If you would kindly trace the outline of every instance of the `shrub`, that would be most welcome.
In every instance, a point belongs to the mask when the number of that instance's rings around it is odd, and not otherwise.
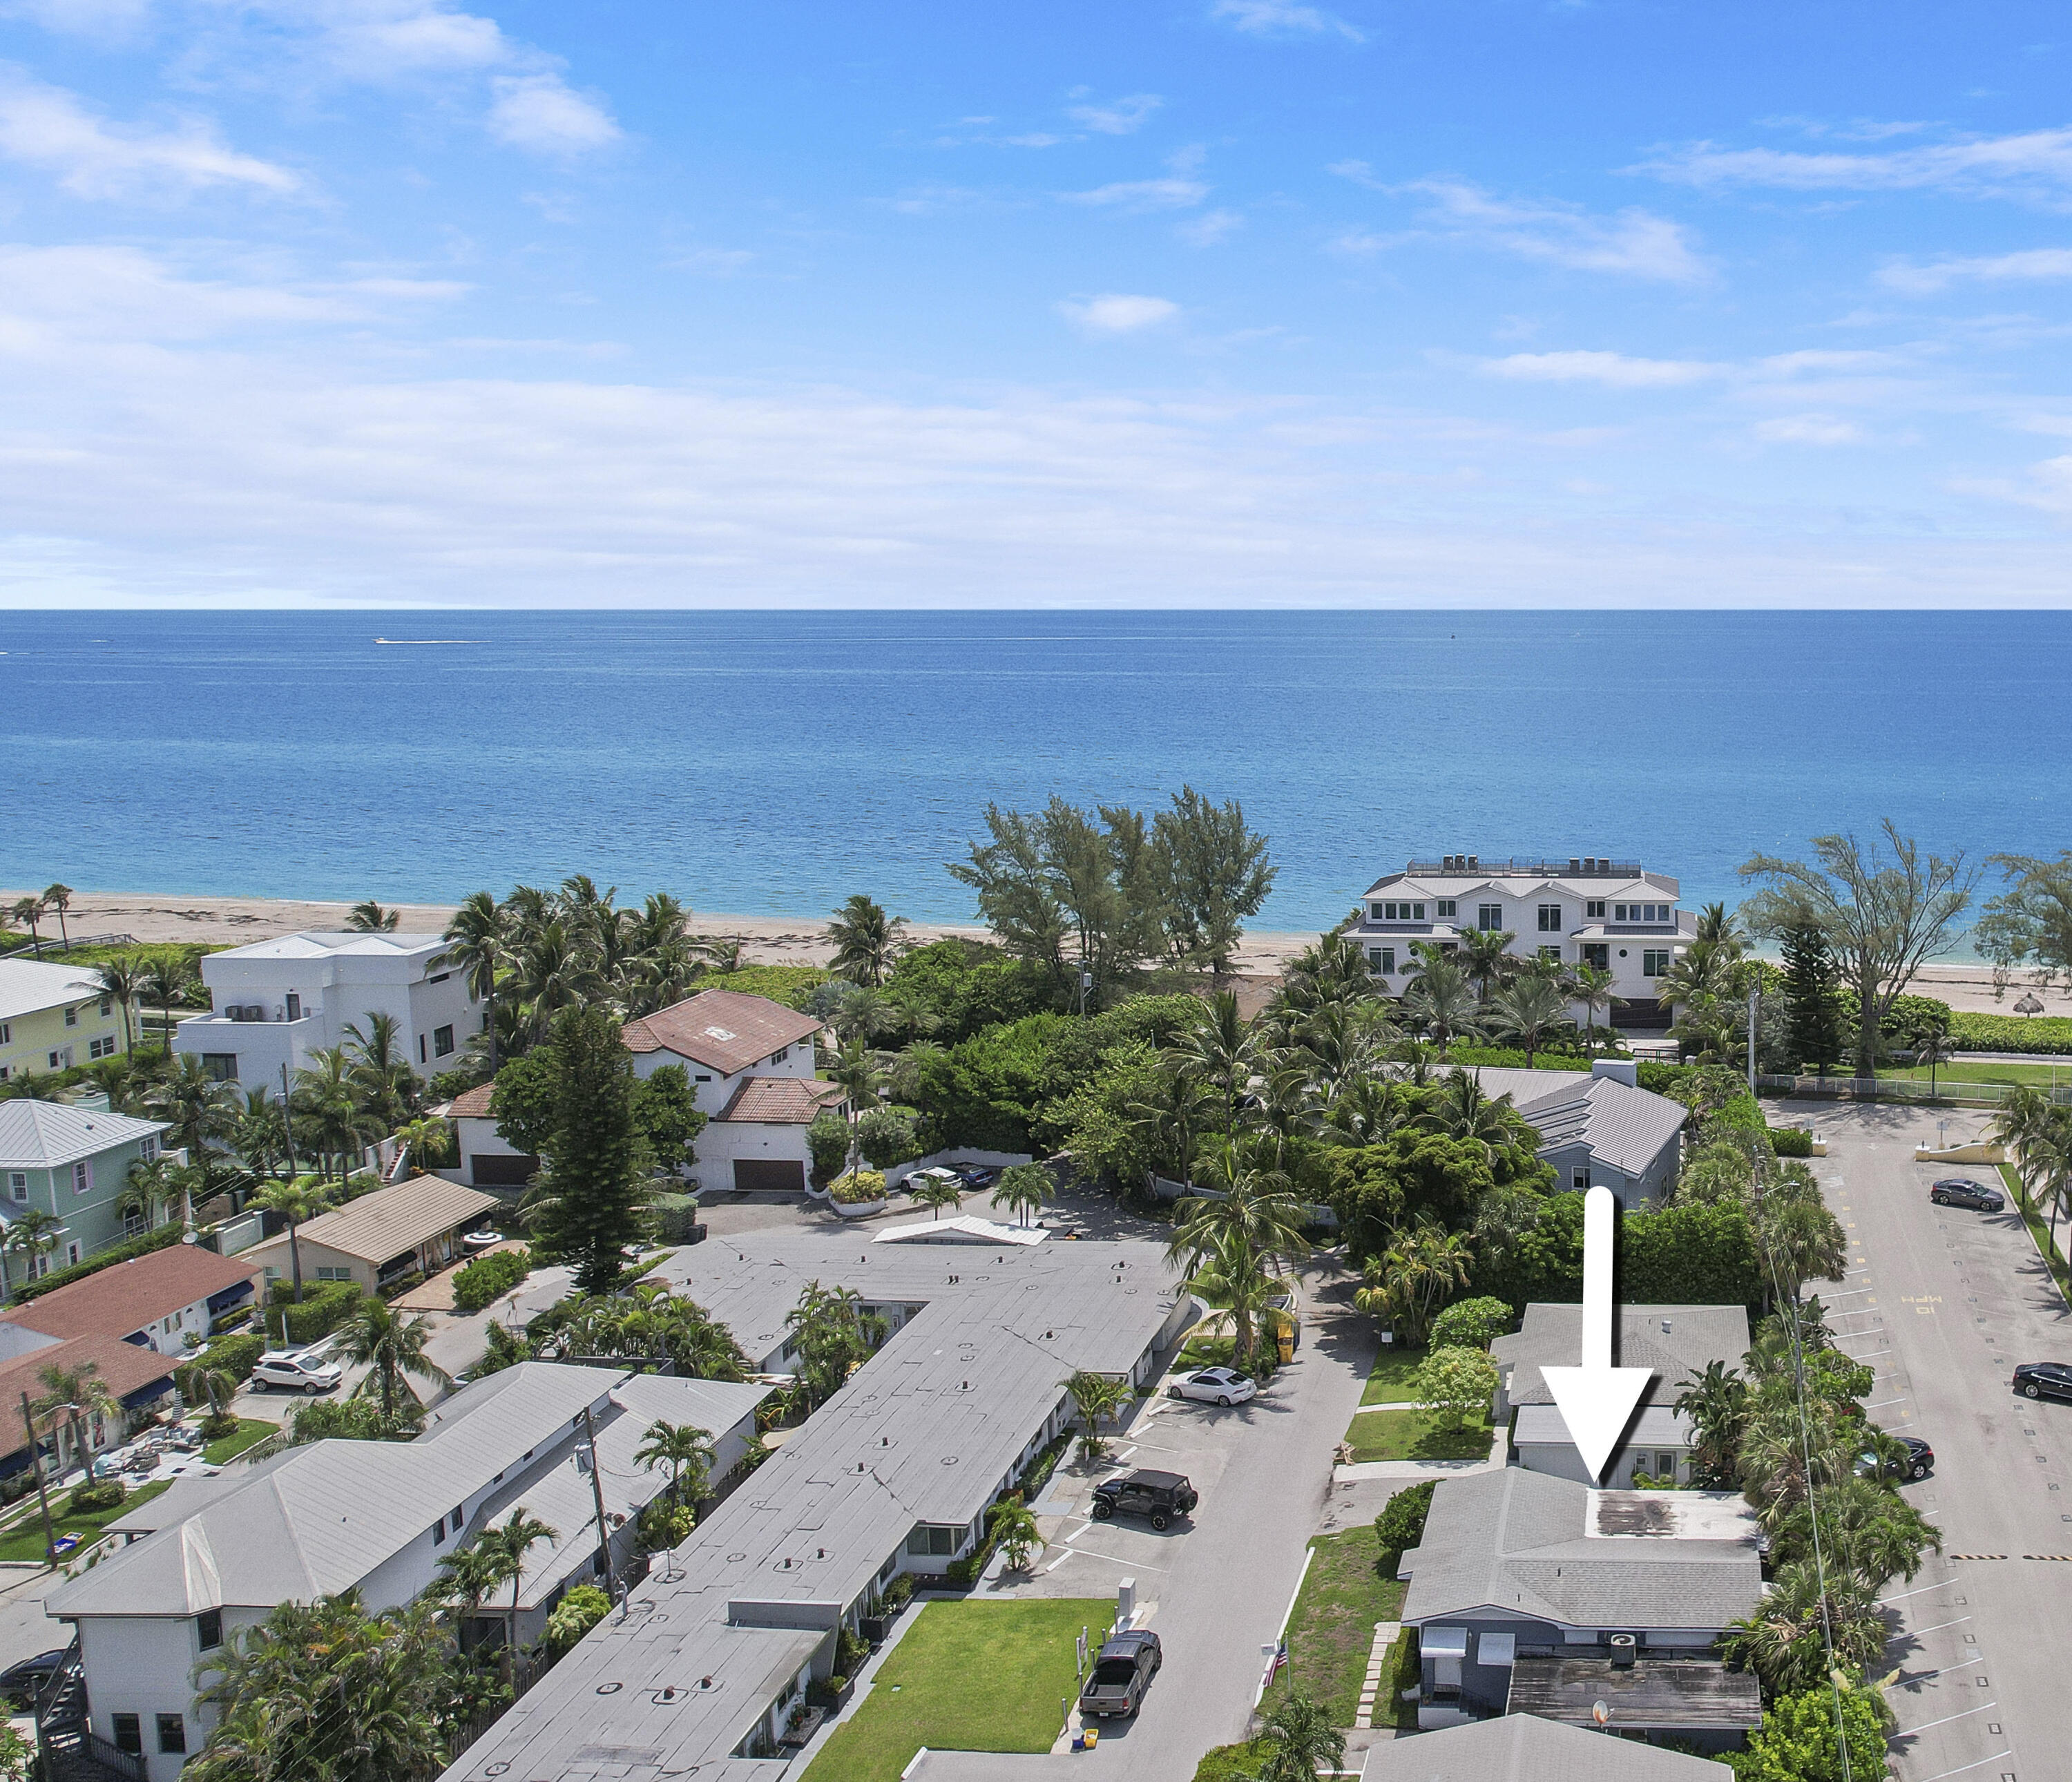
[[[611,1600],[603,1590],[593,1585],[579,1585],[569,1591],[549,1615],[544,1640],[549,1656],[558,1660],[571,1649],[611,1611]]]
[[[2050,1055],[2072,1054],[2072,1018],[2043,1016],[2033,1017],[1958,1011],[1952,1014],[1949,1035],[1959,1050]]]
[[[219,1370],[239,1385],[249,1377],[260,1355],[266,1349],[265,1338],[257,1333],[240,1333],[217,1337],[200,1351],[195,1359],[175,1371],[175,1384],[183,1399],[190,1405],[207,1403],[208,1393],[199,1383],[202,1373]]]
[[[832,1200],[843,1205],[867,1204],[884,1199],[886,1193],[884,1176],[881,1172],[871,1170],[861,1170],[839,1178],[832,1185],[830,1191]]]
[[[1810,1130],[1801,1128],[1770,1129],[1769,1136],[1774,1154],[1781,1158],[1809,1158],[1813,1155],[1813,1134]]]
[[[644,1551],[656,1553],[680,1545],[689,1537],[696,1525],[696,1514],[691,1507],[659,1499],[649,1504],[639,1514],[638,1529],[640,1544]]]
[[[1445,1308],[1433,1322],[1429,1338],[1432,1349],[1461,1346],[1486,1349],[1496,1337],[1509,1333],[1512,1322],[1510,1309],[1503,1301],[1486,1296],[1459,1301]]]
[[[287,1341],[291,1344],[310,1344],[339,1327],[355,1315],[364,1291],[356,1282],[326,1282],[313,1287],[306,1283],[304,1301],[298,1307],[291,1299],[269,1306],[265,1320],[268,1336],[277,1335],[285,1326]],[[292,1296],[292,1285],[277,1282],[273,1290]]]
[[[220,1414],[212,1414],[204,1418],[199,1426],[199,1432],[204,1440],[211,1442],[222,1439],[238,1433],[241,1421],[234,1413],[226,1412]]]
[[[115,1508],[124,1501],[127,1494],[125,1483],[118,1478],[99,1480],[81,1484],[72,1492],[67,1513],[78,1515]]]
[[[461,1268],[453,1279],[455,1309],[465,1313],[477,1313],[524,1281],[530,1271],[530,1251],[523,1248],[496,1251],[477,1257]]]
[[[375,1398],[352,1397],[312,1401],[304,1403],[294,1412],[290,1425],[291,1446],[331,1438],[365,1440],[409,1441],[415,1437],[421,1426],[422,1410],[385,1415]]]
[[[925,1154],[918,1138],[916,1125],[910,1115],[887,1108],[878,1108],[862,1114],[857,1126],[858,1146],[862,1158],[875,1170],[882,1171]]]
[[[1490,1408],[1500,1381],[1495,1363],[1487,1353],[1478,1348],[1433,1347],[1416,1372],[1416,1387],[1419,1397],[1437,1411],[1455,1428],[1465,1429]]]
[[[1437,1481],[1426,1480],[1396,1492],[1375,1520],[1375,1525],[1379,1545],[1384,1553],[1400,1554],[1418,1546]]]
[[[1671,1064],[1654,1060],[1641,1060],[1637,1066],[1638,1087],[1675,1099],[1684,1099],[1697,1080],[1700,1068],[1693,1065]]]
[[[823,1183],[840,1170],[847,1159],[849,1138],[847,1122],[839,1115],[825,1109],[816,1116],[807,1130],[814,1179]]]

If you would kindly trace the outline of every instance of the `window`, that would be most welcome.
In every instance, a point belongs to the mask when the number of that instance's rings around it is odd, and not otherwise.
[[[78,1265],[82,1259],[81,1244],[76,1241],[68,1243],[66,1247],[67,1258],[67,1266],[71,1266]]]
[[[1604,920],[1607,906],[1604,899],[1586,900],[1585,907],[1585,920]]]
[[[290,991],[286,994],[286,1019],[291,1022],[299,1020],[302,1015],[302,1002],[298,993]]]
[[[140,1718],[135,1713],[115,1713],[111,1717],[111,1727],[114,1743],[119,1751],[140,1757],[142,1754]]]
[[[1436,915],[1441,919],[1454,919],[1457,916],[1457,899],[1437,899],[1436,905]]]
[[[348,1266],[319,1266],[315,1270],[315,1278],[320,1281],[341,1281],[352,1279],[352,1271]]]
[[[709,1083],[713,1080],[709,1073],[695,1075],[693,1080],[699,1083]]]
[[[93,1039],[89,1043],[89,1060],[96,1060],[113,1056],[117,1049],[116,1039],[113,1036]]]
[[[437,1027],[433,1033],[433,1045],[434,1055],[440,1057],[449,1056],[454,1051],[454,1029],[451,1025]]]
[[[1671,1479],[1676,1475],[1677,1457],[1673,1452],[1658,1451],[1656,1455],[1656,1476]]]
[[[457,1535],[462,1525],[464,1520],[464,1504],[456,1506],[451,1512],[449,1520],[453,1529]]]
[[[11,1024],[7,1023],[0,1023],[0,1044],[11,1043]]]
[[[1538,956],[1541,961],[1558,965],[1561,961],[1561,949],[1559,945],[1547,945],[1538,947]]]
[[[772,1054],[768,1061],[772,1065],[782,1064],[788,1060],[790,1049],[788,1046],[779,1049]]]
[[[1587,1190],[1591,1185],[1591,1175],[1589,1167],[1577,1167],[1572,1173],[1572,1187],[1577,1191]]]
[[[1537,907],[1537,927],[1540,932],[1560,932],[1562,928],[1562,906],[1558,903],[1542,903]]]
[[[90,1160],[82,1160],[74,1163],[72,1170],[72,1189],[76,1195],[91,1191],[93,1185],[93,1175]]]
[[[1503,925],[1502,905],[1497,903],[1484,903],[1478,906],[1478,928],[1483,932],[1495,932],[1502,929]]]
[[[105,1018],[109,1016],[113,1012],[113,996],[101,998],[99,1005],[99,1014]]]
[[[79,1011],[77,1006],[68,1006],[64,1010],[64,1024],[68,1027],[74,1027],[77,1025]]]
[[[435,1521],[432,1531],[432,1537],[434,1545],[443,1544],[446,1532],[446,1520],[442,1517]]]
[[[1671,952],[1667,949],[1643,950],[1643,976],[1658,977],[1666,975],[1670,969]]]
[[[51,1070],[67,1069],[71,1068],[72,1060],[71,1047],[51,1050],[47,1056],[47,1068]]]
[[[222,1615],[220,1610],[212,1609],[203,1612],[195,1619],[199,1650],[208,1651],[220,1646],[223,1643]]]
[[[162,1753],[184,1755],[187,1748],[183,1715],[177,1714],[159,1713],[155,1716],[158,1751]]]
[[[426,981],[429,983],[437,983],[447,981],[451,974],[450,971],[444,971],[429,976]]]
[[[158,1154],[158,1141],[155,1135],[147,1135],[140,1142],[140,1157],[142,1161],[147,1163],[154,1161]]]
[[[1610,959],[1610,948],[1606,943],[1584,943],[1581,949],[1583,962],[1601,970],[1609,969]]]
[[[417,1037],[420,1063],[423,1064],[428,1062],[426,1053],[426,1041],[425,1035],[420,1034]]]
[[[237,1076],[237,1054],[204,1052],[201,1056],[204,1072],[216,1081],[234,1080]]]
[[[1371,919],[1378,921],[1388,919],[1383,915],[1385,905],[1382,903],[1376,902],[1371,905]]]
[[[1422,920],[1425,919],[1426,905],[1423,903],[1391,902],[1377,907],[1384,912],[1382,919],[1394,921]]]
[[[1392,973],[1395,970],[1395,949],[1392,946],[1377,946],[1368,949],[1369,965],[1374,972],[1383,974]]]
[[[1639,923],[1655,923],[1668,920],[1670,906],[1651,903],[1615,904],[1615,920]]]
[[[27,1171],[10,1171],[8,1177],[8,1188],[10,1198],[18,1203],[26,1202],[28,1197],[28,1179]]]

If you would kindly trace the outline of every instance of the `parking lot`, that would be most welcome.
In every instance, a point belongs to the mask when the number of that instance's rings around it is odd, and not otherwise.
[[[1893,1766],[1902,1782],[1976,1776],[1991,1782],[2072,1782],[2062,1664],[2072,1632],[2072,1405],[2027,1401],[2009,1384],[2017,1361],[2072,1358],[2072,1323],[2013,1210],[1999,1215],[1930,1204],[1929,1185],[1940,1175],[1965,1175],[1997,1186],[1990,1166],[1916,1163],[1915,1146],[1937,1142],[1936,1120],[1891,1106],[1796,1105],[1792,1112],[1812,1113],[1830,1152],[1813,1165],[1851,1242],[1848,1278],[1820,1290],[1842,1347],[1877,1370],[1872,1414],[1889,1430],[1929,1440],[1938,1459],[1930,1477],[1901,1488],[1941,1529],[1945,1549],[1910,1582],[1894,1579],[1884,1596],[1897,1624],[1889,1661],[1900,1673],[1888,1696],[1897,1718]],[[1967,1142],[1984,1126],[1984,1114],[1949,1120],[1948,1143]]]

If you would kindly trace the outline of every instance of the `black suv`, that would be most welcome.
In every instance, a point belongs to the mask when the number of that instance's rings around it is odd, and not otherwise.
[[[1165,1530],[1174,1517],[1189,1515],[1199,1502],[1198,1495],[1184,1475],[1159,1471],[1139,1470],[1104,1481],[1094,1489],[1091,1512],[1095,1520],[1105,1521],[1121,1512],[1146,1516],[1154,1530]]]
[[[2019,1364],[2014,1372],[2012,1383],[2015,1389],[2030,1398],[2049,1397],[2072,1401],[2072,1364],[2053,1362]]]
[[[1161,1644],[1156,1633],[1141,1630],[1122,1632],[1105,1641],[1080,1692],[1079,1709],[1083,1719],[1132,1715],[1137,1711],[1149,1684],[1163,1661]]]
[[[1997,1212],[2004,1210],[2005,1202],[2003,1196],[1997,1191],[1967,1179],[1946,1179],[1933,1183],[1930,1197],[1932,1204]]]

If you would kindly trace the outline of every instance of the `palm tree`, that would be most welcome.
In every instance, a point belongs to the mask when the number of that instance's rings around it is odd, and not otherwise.
[[[353,905],[345,920],[347,931],[369,933],[394,932],[397,928],[400,912],[385,908],[372,897]]]
[[[1942,1063],[1951,1061],[1957,1056],[1958,1048],[1955,1041],[1945,1031],[1930,1029],[1922,1035],[1917,1043],[1914,1060],[1916,1066],[1926,1062],[1930,1069],[1930,1098],[1935,1095],[1938,1068]]]
[[[1002,1172],[990,1198],[991,1205],[1006,1208],[1015,1213],[1018,1224],[1026,1227],[1032,1215],[1038,1217],[1054,1191],[1054,1183],[1047,1168],[1032,1163],[1010,1166]]]
[[[17,1213],[6,1229],[3,1249],[27,1257],[27,1278],[35,1278],[40,1260],[55,1249],[65,1226],[55,1215],[31,1206]]]
[[[1481,1087],[1478,1078],[1456,1067],[1441,1080],[1439,1092],[1428,1104],[1417,1122],[1427,1129],[1454,1139],[1477,1143],[1486,1157],[1496,1145],[1510,1142],[1515,1134],[1509,1113],[1512,1104],[1508,1093],[1492,1100]]]
[[[183,949],[164,945],[148,950],[138,986],[141,998],[157,1003],[162,1018],[162,1043],[170,1060],[173,1036],[172,1005],[183,998],[197,976],[191,957]]]
[[[1823,1594],[1816,1567],[1808,1561],[1782,1565],[1760,1605],[1749,1616],[1731,1624],[1721,1642],[1721,1651],[1731,1665],[1754,1673],[1769,1697],[1779,1697],[1823,1685],[1832,1662],[1856,1669],[1868,1669],[1881,1659],[1889,1630],[1870,1591],[1848,1574],[1830,1570]]]
[[[497,1066],[495,1019],[497,983],[507,956],[507,915],[488,891],[480,890],[465,899],[442,932],[446,948],[430,963],[434,969],[459,969],[470,993],[486,1004],[489,1041],[488,1073],[494,1077]]]
[[[92,1446],[88,1438],[87,1418],[111,1418],[119,1414],[120,1406],[99,1376],[99,1363],[88,1360],[73,1369],[54,1364],[43,1367],[38,1376],[44,1393],[31,1404],[31,1413],[49,1420],[54,1427],[60,1417],[72,1438],[74,1460],[92,1476]]]
[[[1248,1284],[1307,1254],[1311,1248],[1302,1231],[1309,1216],[1284,1168],[1279,1138],[1265,1134],[1247,1141],[1224,1138],[1207,1152],[1208,1174],[1219,1196],[1190,1196],[1181,1200],[1174,1236],[1168,1246],[1167,1257],[1191,1274],[1206,1269],[1231,1291],[1236,1365],[1247,1364],[1253,1346],[1253,1310]]]
[[[433,1330],[429,1320],[422,1317],[402,1318],[378,1296],[364,1297],[340,1332],[339,1352],[346,1360],[371,1368],[356,1392],[377,1391],[384,1417],[394,1418],[399,1399],[407,1397],[417,1401],[404,1377],[409,1374],[450,1385],[450,1377],[430,1358],[426,1348]]]
[[[857,1159],[857,1126],[862,1113],[876,1105],[886,1076],[883,1055],[870,1048],[866,1040],[860,1034],[841,1041],[822,1063],[828,1079],[844,1089],[849,1113],[850,1145],[847,1167],[853,1171]]]
[[[1266,1050],[1262,1037],[1246,1026],[1233,992],[1219,991],[1207,998],[1203,1015],[1176,1037],[1166,1056],[1170,1068],[1216,1095],[1222,1101],[1226,1133],[1237,1127],[1239,1105],[1249,1093],[1251,1083],[1264,1064]]]
[[[51,884],[42,895],[41,902],[46,908],[54,909],[57,912],[60,926],[62,950],[69,954],[68,930],[66,919],[72,895],[72,888],[60,883]]]
[[[1105,1449],[1099,1434],[1102,1422],[1116,1419],[1133,1396],[1128,1380],[1083,1370],[1074,1373],[1064,1383],[1082,1421],[1081,1458],[1088,1463],[1099,1459]]]
[[[252,1204],[284,1218],[287,1226],[290,1251],[294,1303],[300,1304],[303,1297],[303,1276],[300,1261],[298,1233],[299,1225],[323,1212],[330,1198],[322,1187],[293,1180],[269,1183],[252,1197]]]
[[[1470,1241],[1464,1233],[1451,1233],[1428,1219],[1408,1231],[1399,1230],[1383,1256],[1369,1260],[1364,1270],[1365,1285],[1355,1292],[1355,1304],[1361,1311],[1392,1316],[1402,1325],[1412,1346],[1422,1346],[1436,1314],[1453,1294],[1465,1289],[1469,1280]]]
[[[1730,1488],[1734,1480],[1737,1450],[1748,1414],[1748,1387],[1737,1369],[1716,1358],[1686,1385],[1672,1405],[1675,1414],[1689,1418],[1694,1426],[1693,1471],[1702,1471],[1706,1481],[1720,1488]]]
[[[487,1541],[478,1541],[446,1554],[438,1562],[436,1589],[439,1597],[458,1608],[464,1618],[478,1613],[485,1599],[508,1579],[508,1568]]]
[[[454,1132],[446,1120],[430,1116],[421,1116],[403,1124],[393,1135],[401,1151],[411,1159],[411,1167],[420,1173],[448,1161],[452,1154]]]
[[[294,1173],[294,1160],[290,1153],[290,1131],[282,1105],[262,1087],[245,1091],[244,1107],[237,1116],[231,1144],[239,1157],[254,1174],[269,1173],[278,1166],[291,1176]]]
[[[31,932],[35,957],[40,959],[40,941],[39,925],[45,912],[41,899],[26,895],[16,900],[10,908],[9,913],[12,920],[27,927]]]
[[[561,1009],[586,1001],[599,986],[596,972],[565,922],[552,919],[526,935],[514,974],[519,998],[528,1006],[528,1031],[532,1041],[543,1038]]]
[[[1441,953],[1424,952],[1420,969],[1407,988],[1401,1002],[1404,1019],[1429,1034],[1443,1056],[1455,1039],[1471,1036],[1478,1031],[1478,1002],[1466,973],[1453,959]]]
[[[1263,1325],[1277,1339],[1284,1319],[1271,1303],[1286,1290],[1281,1279],[1259,1262],[1241,1242],[1227,1237],[1203,1257],[1187,1282],[1187,1291],[1212,1309],[1212,1315],[1203,1322],[1212,1329],[1230,1328],[1233,1333],[1233,1362],[1241,1367],[1249,1360],[1249,1347],[1241,1354],[1235,1338],[1239,1331],[1255,1332]]]
[[[1493,985],[1515,969],[1518,961],[1508,949],[1517,937],[1513,931],[1464,930],[1460,936],[1457,961],[1466,977],[1474,985],[1478,1000],[1486,1002],[1490,999]]]
[[[643,1444],[634,1454],[635,1463],[649,1470],[665,1465],[669,1472],[668,1494],[672,1502],[683,1503],[683,1483],[687,1476],[691,1481],[690,1499],[693,1502],[705,1496],[713,1455],[713,1446],[710,1431],[697,1426],[657,1420],[645,1429]]]
[[[520,1508],[513,1509],[507,1522],[500,1527],[493,1525],[481,1535],[479,1544],[490,1551],[512,1587],[505,1657],[507,1686],[513,1683],[517,1634],[517,1615],[524,1558],[532,1546],[543,1541],[552,1542],[558,1538],[556,1530]]]
[[[905,917],[888,917],[883,907],[863,893],[849,896],[826,929],[826,936],[835,949],[828,968],[836,975],[864,986],[882,986],[905,945],[902,932],[908,926]]]
[[[140,1158],[132,1162],[126,1172],[125,1186],[117,1202],[118,1215],[125,1220],[141,1217],[147,1230],[159,1224],[161,1211],[180,1195],[170,1160],[161,1155],[146,1160]]]
[[[907,1185],[911,1198],[916,1203],[931,1208],[931,1219],[939,1220],[941,1207],[951,1204],[960,1211],[961,1196],[966,1187],[961,1178],[953,1174],[941,1175],[928,1172],[909,1177]]]
[[[1268,1754],[1256,1782],[1313,1782],[1318,1774],[1335,1772],[1342,1767],[1346,1739],[1335,1727],[1331,1715],[1298,1689],[1284,1698],[1264,1722],[1261,1736],[1268,1743]]]
[[[1126,1105],[1133,1128],[1148,1139],[1154,1153],[1172,1158],[1182,1183],[1191,1185],[1195,1134],[1202,1120],[1211,1093],[1204,1084],[1185,1070],[1169,1068],[1159,1072],[1150,1099]]]
[[[1571,1025],[1568,1014],[1568,1000],[1557,983],[1544,973],[1527,971],[1502,988],[1489,1002],[1489,1023],[1498,1035],[1519,1039],[1526,1052],[1526,1068],[1532,1068],[1536,1051],[1551,1032]]]
[[[138,956],[131,953],[103,961],[96,969],[100,984],[119,1003],[124,1031],[124,1050],[125,1056],[134,1050],[133,1006],[139,1001],[146,977],[145,967]]]
[[[1003,1501],[989,1513],[990,1533],[1001,1550],[1007,1568],[1013,1570],[1026,1571],[1044,1545],[1034,1513],[1021,1502]]]
[[[350,1174],[350,1163],[376,1127],[361,1109],[352,1068],[342,1048],[325,1047],[311,1053],[312,1064],[297,1071],[293,1093],[293,1117],[303,1140],[326,1164],[335,1164],[341,1182]]]
[[[399,1123],[417,1100],[418,1080],[402,1051],[401,1023],[390,1013],[378,1011],[368,1014],[364,1031],[357,1023],[345,1025],[346,1050],[353,1058],[351,1076],[371,1122],[386,1133]]]
[[[212,1077],[195,1053],[177,1054],[171,1073],[146,1094],[146,1104],[167,1122],[175,1142],[187,1150],[189,1163],[200,1172],[204,1200],[210,1189],[212,1148],[218,1140],[228,1141],[236,1130],[240,1106],[235,1084]]]

